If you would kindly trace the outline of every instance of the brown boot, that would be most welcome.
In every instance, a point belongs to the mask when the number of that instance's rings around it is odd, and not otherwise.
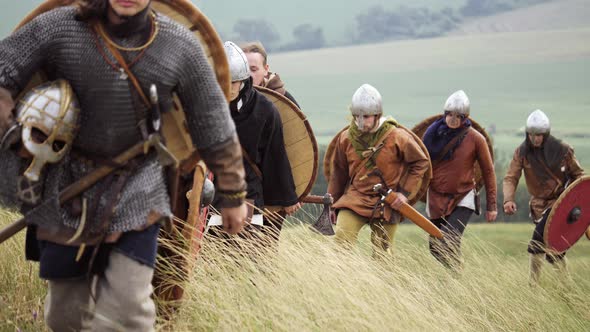
[[[539,283],[540,275],[543,262],[545,254],[530,254],[530,268],[529,281],[529,285],[533,287],[538,285]]]

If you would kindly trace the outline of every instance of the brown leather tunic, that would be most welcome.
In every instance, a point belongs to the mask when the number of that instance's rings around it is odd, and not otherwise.
[[[475,163],[477,162],[480,166],[486,190],[486,211],[497,211],[496,202],[496,178],[493,163],[489,149],[485,139],[483,135],[472,128],[467,131],[465,138],[455,150],[451,159],[442,161],[437,164],[433,164],[433,177],[430,184],[428,196],[428,200],[431,219],[436,219],[450,215],[459,203],[469,192],[475,188]]]
[[[399,128],[394,128],[383,141],[384,145],[376,156],[376,165],[369,170],[364,165],[357,168],[358,163],[363,161],[352,146],[348,130],[344,131],[339,135],[335,151],[332,171],[327,191],[333,195],[335,202],[333,206],[337,209],[347,208],[366,218],[376,217],[391,221],[399,221],[399,214],[394,212],[389,206],[376,210],[377,215],[373,215],[375,206],[379,203],[380,197],[372,189],[375,184],[381,183],[381,179],[377,176],[367,176],[374,168],[378,168],[382,173],[388,187],[405,194],[410,199],[414,197],[419,189],[424,175],[429,169],[429,158],[410,134]]]
[[[540,179],[533,170],[532,164],[525,158],[521,156],[520,147],[516,148],[508,169],[503,181],[503,187],[504,203],[512,201],[515,201],[515,193],[522,171],[524,171],[526,185],[528,191],[531,196],[529,204],[532,220],[539,220],[545,210],[551,207],[565,188],[564,178],[573,181],[582,176],[584,172],[574,154],[574,149],[565,143],[568,150],[564,157],[559,170],[562,174],[558,174],[554,171],[552,176],[545,180]]]

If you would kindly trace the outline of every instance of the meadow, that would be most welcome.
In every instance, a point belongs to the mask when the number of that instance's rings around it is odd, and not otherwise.
[[[256,261],[232,258],[227,248],[207,238],[186,291],[186,297],[173,325],[159,321],[158,330],[191,331],[326,331],[381,331],[586,331],[590,329],[590,313],[587,301],[590,284],[587,276],[590,272],[590,241],[582,238],[567,255],[571,278],[558,275],[549,265],[545,265],[539,287],[529,287],[526,245],[533,228],[531,223],[491,224],[468,225],[463,244],[465,266],[461,275],[450,273],[431,257],[427,249],[427,236],[417,227],[404,222],[397,232],[394,257],[382,260],[372,259],[367,228],[361,232],[358,249],[346,252],[334,244],[333,239],[309,232],[308,223],[318,211],[312,208],[310,214],[300,213],[282,233],[277,255],[257,256]],[[45,284],[37,278],[37,265],[23,260],[23,233],[2,245],[0,260],[0,331],[43,331],[42,308]],[[17,216],[0,210],[0,226]]]
[[[373,0],[360,2],[351,0],[340,0],[336,8],[332,2],[311,0],[270,2],[262,0],[238,1],[232,0],[190,0],[212,21],[219,33],[228,38],[234,35],[233,28],[236,22],[241,19],[267,20],[280,36],[279,43],[283,44],[293,39],[292,32],[297,25],[308,24],[323,28],[325,38],[331,44],[350,40],[350,25],[356,24],[355,16],[366,11],[371,7],[379,5],[388,10],[392,10],[404,5],[414,7],[424,7],[434,10],[439,10],[445,7],[457,8],[465,4],[466,0],[448,0],[443,2],[432,0],[416,0],[411,3],[401,0]],[[0,38],[8,33],[31,9],[40,4],[43,0],[22,0],[16,1],[0,0],[3,10],[10,10],[9,15],[3,15],[0,25]]]
[[[551,120],[553,133],[573,145],[582,164],[590,166],[590,119],[588,115],[590,99],[587,89],[590,84],[590,44],[582,42],[590,39],[590,28],[563,30],[488,34],[405,41],[303,52],[295,52],[273,55],[269,60],[272,69],[281,74],[287,88],[300,103],[309,120],[320,145],[327,144],[335,134],[350,121],[348,108],[352,94],[363,83],[373,84],[382,93],[385,113],[392,116],[409,129],[431,115],[441,113],[444,102],[451,93],[459,89],[465,90],[471,101],[471,116],[485,128],[496,128],[491,132],[499,154],[509,157],[524,137],[523,129],[528,114],[537,108],[543,110]]]
[[[571,279],[564,278],[545,265],[540,287],[528,287],[528,258],[526,247],[533,228],[532,223],[471,224],[467,229],[464,241],[465,268],[461,276],[451,274],[431,257],[427,249],[427,237],[415,226],[405,223],[397,230],[395,258],[379,262],[371,258],[367,229],[361,233],[359,247],[351,252],[339,250],[332,240],[309,232],[307,225],[313,217],[302,212],[283,231],[278,254],[272,258],[259,258],[256,264],[246,260],[236,264],[227,254],[227,249],[212,241],[207,241],[187,289],[187,296],[172,328],[160,321],[158,329],[180,331],[246,330],[301,331],[356,331],[372,330],[412,331],[590,331],[590,313],[587,296],[590,292],[590,241],[582,239],[568,254]],[[326,144],[349,120],[347,109],[352,93],[363,83],[370,83],[380,90],[384,99],[385,112],[409,128],[428,116],[441,112],[444,101],[455,90],[464,89],[472,101],[472,117],[488,129],[495,127],[493,138],[500,158],[508,158],[523,138],[522,128],[529,113],[538,107],[546,112],[552,121],[554,134],[572,144],[582,165],[590,166],[590,118],[587,114],[590,106],[590,28],[449,37],[270,55],[271,69],[279,73],[306,113],[320,144]],[[37,278],[38,266],[24,260],[24,233],[0,245],[0,331],[44,331],[42,318],[45,283]],[[345,17],[325,15],[324,2],[297,4],[308,8],[310,23],[324,18],[336,21],[351,21]],[[17,218],[16,214],[0,210],[0,227]],[[5,34],[13,24],[7,18],[0,26]],[[254,8],[237,8],[247,14],[257,18]],[[208,13],[214,13],[206,1],[201,1]]]

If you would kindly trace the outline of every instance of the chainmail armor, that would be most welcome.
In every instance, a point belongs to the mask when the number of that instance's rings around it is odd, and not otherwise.
[[[20,209],[21,203],[17,198],[17,184],[19,173],[22,167],[22,161],[13,150],[0,150],[0,208],[4,208],[12,210]]]
[[[0,86],[13,91],[22,90],[34,72],[42,69],[53,79],[63,78],[69,81],[79,100],[81,111],[79,132],[73,143],[74,149],[90,156],[113,157],[141,140],[141,135],[137,127],[138,121],[134,107],[142,107],[144,114],[147,110],[139,100],[129,81],[120,78],[120,72],[107,63],[96,47],[94,34],[88,24],[74,20],[75,9],[71,7],[61,7],[43,14],[0,42]],[[184,107],[190,133],[196,147],[207,149],[227,141],[235,134],[235,126],[231,120],[225,99],[197,38],[187,28],[158,13],[159,33],[140,59],[130,68],[146,92],[151,84],[157,85],[161,109],[165,111],[171,108],[173,91],[178,94]],[[154,158],[148,158],[128,181],[121,194],[109,232],[127,231],[144,226],[150,209],[165,215],[171,215],[163,169]],[[90,171],[84,163],[67,156],[62,162],[49,167],[45,187],[44,200],[55,197],[59,191]],[[58,210],[64,224],[75,228],[80,224],[78,218],[70,216],[66,210],[53,205],[53,211],[46,211],[48,216],[55,215]],[[140,37],[116,38],[111,36],[114,42],[125,47],[141,45],[144,41]],[[90,199],[87,206],[94,206],[94,194],[104,184],[103,180],[83,195]],[[111,63],[117,64],[115,59],[100,40],[101,47]],[[121,52],[130,63],[140,52]],[[56,220],[30,220],[35,223],[52,222]],[[43,213],[36,213],[34,219],[42,218]],[[108,190],[101,196],[105,198],[111,195]],[[88,216],[93,220],[98,216]]]

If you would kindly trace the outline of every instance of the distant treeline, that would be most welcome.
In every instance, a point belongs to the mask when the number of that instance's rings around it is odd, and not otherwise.
[[[547,1],[550,0],[467,0],[464,6],[458,9],[446,8],[437,11],[426,8],[419,8],[403,6],[389,11],[381,6],[373,6],[355,17],[356,24],[350,28],[349,38],[338,45],[344,45],[370,43],[391,40],[424,38],[440,36],[454,29],[466,19],[471,17],[486,16]],[[234,40],[243,41],[260,40],[267,47],[268,51],[285,51],[313,49],[336,45],[328,45],[321,27],[310,24],[302,24],[295,27],[292,32],[294,38],[292,42],[284,44],[280,43],[281,37],[272,24],[264,19],[244,19],[236,22],[233,28]]]

